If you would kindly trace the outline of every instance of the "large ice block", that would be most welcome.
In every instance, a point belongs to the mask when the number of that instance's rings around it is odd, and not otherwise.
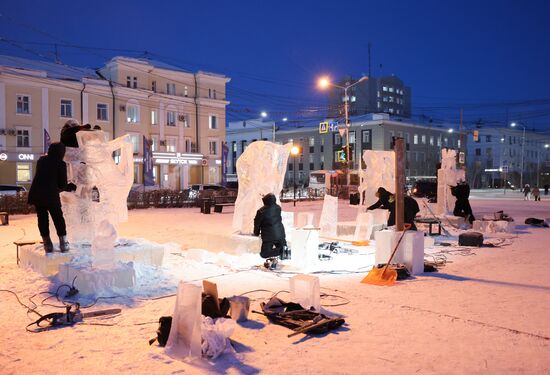
[[[359,241],[366,240],[370,240],[373,231],[374,219],[374,215],[370,212],[362,212],[358,214],[356,222],[356,228],[354,236],[354,240]]]
[[[507,221],[501,220],[495,221],[497,220],[474,220],[472,230],[484,233],[501,233],[499,232],[507,233],[512,231],[513,223]]]
[[[233,216],[233,221],[232,226],[233,230],[243,234],[252,234],[256,211],[263,205],[261,197],[271,192],[276,196],[278,201],[282,189],[289,155],[292,144],[280,145],[266,141],[256,141],[251,143],[237,160],[237,171],[239,188]]]
[[[34,271],[40,273],[45,276],[53,276],[59,272],[59,265],[70,261],[73,257],[73,253],[61,253],[56,251],[47,255],[42,244],[34,245],[22,246],[20,249],[20,259],[19,266],[22,268],[30,268]]]
[[[414,231],[407,231],[391,263],[400,263],[404,264],[412,275],[421,274],[424,270],[424,237],[422,232]],[[383,230],[375,233],[376,246],[375,259],[375,264],[387,263],[388,260],[397,243],[402,232],[396,232],[392,230]]]
[[[312,308],[316,311],[320,312],[320,282],[318,276],[300,274],[292,277],[290,280],[290,290],[291,294],[290,298],[292,302],[298,303],[307,310]]]
[[[114,261],[114,247],[117,236],[116,228],[107,220],[102,220],[99,224],[92,242],[92,265],[96,267],[110,266]]]
[[[338,233],[338,198],[328,195],[324,195],[324,200],[319,225],[321,233],[319,234],[323,237],[337,237]]]
[[[290,238],[291,231],[294,229],[294,223],[295,217],[294,212],[289,212],[283,211],[281,212],[282,222],[285,229],[285,237]]]
[[[291,259],[293,266],[306,272],[316,265],[318,261],[319,247],[319,233],[317,230],[295,229],[291,233]]]
[[[176,300],[169,337],[165,349],[167,354],[172,357],[181,360],[201,358],[201,322],[202,288],[198,285],[188,283],[181,281],[178,286]]]
[[[452,213],[456,200],[456,199],[451,192],[451,187],[456,186],[458,182],[465,179],[465,170],[456,168],[456,150],[448,149],[442,149],[441,167],[437,172],[438,179],[437,182],[437,204],[435,213],[439,215],[446,215]]]
[[[115,226],[119,223],[127,220],[127,197],[133,182],[133,147],[127,134],[111,141],[106,141],[106,134],[102,131],[80,131],[76,134],[79,148],[68,147],[64,159],[67,164],[68,180],[76,185],[78,189],[74,192],[61,192],[62,207],[67,225],[69,241],[73,242],[86,241],[91,244],[100,221],[106,220]]]
[[[72,262],[60,264],[58,278],[61,283],[70,284],[75,280],[75,285],[81,294],[88,295],[94,294],[99,295],[111,292],[114,288],[119,289],[126,289],[134,287],[135,283],[135,271],[132,262],[126,263],[119,262],[114,264],[108,268],[93,268],[90,262],[76,262],[73,260]]]
[[[362,198],[362,204],[368,207],[377,201],[375,194],[378,188],[381,187],[385,188],[387,191],[394,192],[395,188],[395,153],[392,151],[383,151],[365,150],[362,157],[367,168],[359,170],[360,184],[358,189]]]

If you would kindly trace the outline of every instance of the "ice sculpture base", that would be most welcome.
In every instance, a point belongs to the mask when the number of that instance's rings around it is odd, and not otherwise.
[[[483,233],[507,233],[511,232],[513,227],[513,224],[514,223],[502,220],[496,221],[493,220],[489,221],[475,220],[473,223],[473,230]]]
[[[291,248],[291,257],[292,265],[298,269],[302,270],[303,272],[307,272],[313,268],[318,263],[319,245],[319,232],[315,230],[296,229],[291,232],[290,242]]]
[[[405,235],[391,263],[399,263],[404,264],[412,275],[416,275],[424,272],[424,237],[422,232],[416,231],[408,231]],[[391,230],[384,230],[375,233],[376,245],[375,264],[381,264],[387,262],[402,233]]]
[[[75,280],[75,286],[81,294],[87,295],[96,294],[102,294],[102,291],[108,292],[114,289],[128,289],[134,287],[136,277],[133,262],[124,263],[119,262],[108,268],[93,268],[89,262],[82,263],[76,262],[72,262],[59,265],[59,273],[57,277],[60,282],[72,285],[73,280]]]
[[[251,235],[224,233],[198,233],[186,238],[186,244],[188,248],[204,249],[214,253],[219,253],[223,252],[228,254],[239,255],[249,253],[259,254],[261,249],[261,238],[256,236]]]
[[[19,266],[22,268],[29,268],[45,276],[52,276],[58,273],[59,265],[65,263],[70,262],[75,254],[69,253],[61,253],[57,251],[46,255],[43,245],[39,244],[40,245],[30,245],[21,247],[20,252],[20,261]]]

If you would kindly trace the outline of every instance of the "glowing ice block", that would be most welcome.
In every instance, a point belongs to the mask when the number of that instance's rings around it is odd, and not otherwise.
[[[58,277],[60,282],[71,285],[74,279],[76,288],[84,295],[101,295],[107,293],[112,293],[114,289],[126,289],[134,287],[135,283],[135,271],[132,262],[126,263],[119,262],[114,264],[108,268],[95,268],[88,262],[83,263],[77,262],[73,261],[68,263],[60,264]]]
[[[300,274],[292,277],[290,280],[290,288],[291,296],[290,298],[292,302],[299,303],[305,309],[310,309],[312,308],[316,311],[320,311],[320,282],[317,276]]]
[[[438,179],[437,184],[437,203],[435,213],[439,215],[446,215],[452,213],[456,200],[456,199],[451,192],[451,187],[456,186],[458,182],[465,179],[465,170],[456,168],[456,150],[448,149],[442,149],[442,158],[441,167],[437,172]]]
[[[67,232],[70,242],[76,242],[85,241],[91,244],[94,239],[95,233],[101,221],[106,220],[114,226],[127,220],[127,197],[133,182],[133,147],[128,134],[111,141],[106,141],[106,134],[102,131],[81,131],[76,134],[79,146],[78,148],[67,147],[66,155],[64,159],[67,164],[68,180],[77,186],[77,191],[61,193],[62,206],[67,226]]]
[[[424,272],[424,237],[422,232],[414,231],[408,231],[405,235],[391,263],[400,263],[404,264],[412,275],[418,274]],[[390,256],[402,233],[391,230],[383,230],[375,233],[376,246],[375,259],[375,264],[387,263]]]
[[[319,224],[321,233],[319,234],[323,237],[337,237],[338,233],[338,198],[329,195],[325,195]]]
[[[52,276],[58,273],[59,269],[59,265],[71,261],[74,254],[68,252],[66,253],[61,253],[56,251],[47,255],[42,244],[35,245],[21,246],[19,255],[20,257],[19,267],[24,268],[30,268],[34,271],[40,273],[45,276]]]
[[[278,201],[282,189],[289,155],[292,144],[280,145],[266,141],[257,141],[249,144],[237,161],[237,171],[239,188],[233,216],[233,221],[232,226],[233,230],[243,234],[252,234],[256,211],[263,205],[262,200],[262,196],[269,193],[273,193]]]
[[[392,151],[383,151],[365,150],[363,153],[363,160],[367,168],[359,170],[360,184],[358,189],[361,197],[364,197],[362,204],[367,207],[373,204],[378,200],[375,194],[379,187],[384,187],[387,191],[394,192],[395,188],[395,153]]]
[[[165,350],[170,357],[182,360],[192,359],[201,357],[201,324],[202,288],[198,285],[187,283],[181,281],[178,286],[177,290],[176,303],[174,311],[170,333]]]
[[[306,272],[318,263],[319,245],[319,232],[315,230],[294,229],[291,233],[290,241],[291,245],[291,260],[293,266],[305,272]]]
[[[354,236],[354,240],[358,241],[365,240],[370,240],[372,235],[374,222],[374,215],[370,212],[362,212],[358,214],[356,222],[356,227]]]

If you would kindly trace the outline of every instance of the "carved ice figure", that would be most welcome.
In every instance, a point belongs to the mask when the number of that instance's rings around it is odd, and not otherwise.
[[[117,239],[117,232],[115,227],[107,220],[102,220],[96,230],[94,238],[92,242],[92,263],[94,267],[98,267],[107,266],[113,263],[115,258],[114,251],[114,246]]]
[[[264,194],[272,193],[276,196],[278,201],[283,184],[289,155],[292,144],[279,145],[268,141],[255,141],[249,145],[237,160],[238,192],[233,218],[233,230],[237,231],[242,234],[253,234],[253,223],[256,212],[263,204],[261,199]]]
[[[319,224],[320,230],[320,236],[324,237],[333,238],[337,237],[338,219],[338,198],[330,195],[325,195]]]
[[[441,166],[437,173],[438,178],[436,215],[447,215],[453,212],[456,199],[451,192],[451,187],[456,185],[460,180],[465,180],[465,170],[456,168],[456,150],[448,149],[442,149]]]
[[[363,160],[367,168],[359,170],[360,184],[358,189],[362,199],[363,205],[368,207],[377,201],[375,194],[379,187],[384,187],[387,191],[394,192],[395,188],[395,153],[392,151],[383,151],[365,150],[363,154]]]
[[[67,224],[69,240],[73,242],[83,242],[93,243],[99,223],[105,220],[112,225],[116,232],[116,225],[127,220],[127,197],[133,182],[133,149],[128,134],[111,141],[106,141],[106,134],[102,131],[81,131],[76,134],[79,146],[78,148],[67,147],[65,158],[68,171],[68,180],[76,184],[77,188],[76,192],[67,192],[61,193],[62,205],[65,219]]]

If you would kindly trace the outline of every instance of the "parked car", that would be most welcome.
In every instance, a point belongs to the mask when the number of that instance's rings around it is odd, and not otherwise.
[[[418,198],[422,198],[424,197],[430,199],[437,197],[437,182],[430,180],[419,180],[414,183],[411,189],[411,195]]]
[[[27,191],[25,187],[24,186],[12,185],[0,185],[0,195],[15,195],[18,193]]]
[[[189,197],[192,199],[199,198],[203,196],[203,192],[207,192],[206,195],[210,195],[215,192],[219,192],[227,190],[227,188],[222,185],[214,184],[192,184],[190,187]]]

